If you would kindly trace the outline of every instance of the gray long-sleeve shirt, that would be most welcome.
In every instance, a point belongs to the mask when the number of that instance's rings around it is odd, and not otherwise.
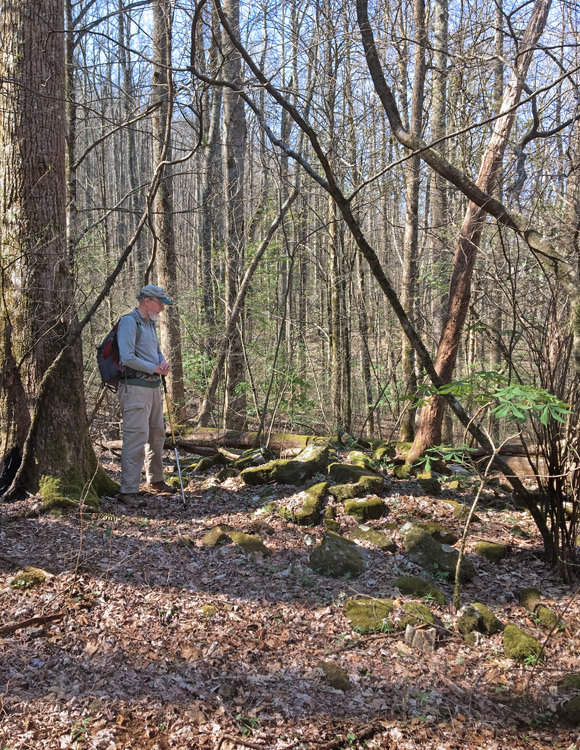
[[[143,317],[136,308],[132,312],[122,317],[119,323],[117,335],[120,357],[120,363],[127,368],[152,375],[156,366],[165,360],[160,350],[154,322]]]

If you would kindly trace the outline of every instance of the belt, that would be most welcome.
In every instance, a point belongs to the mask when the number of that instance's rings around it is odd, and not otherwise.
[[[158,384],[160,381],[160,377],[157,373],[152,374],[144,373],[146,372],[137,371],[126,368],[122,373],[121,378],[124,380],[138,380],[147,381],[151,383]]]

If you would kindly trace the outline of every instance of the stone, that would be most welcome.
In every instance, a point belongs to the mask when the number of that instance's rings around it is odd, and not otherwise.
[[[542,655],[542,646],[537,640],[527,633],[514,625],[507,625],[503,634],[503,646],[505,656],[522,663],[531,657],[536,660],[540,660]]]
[[[386,508],[382,500],[374,495],[370,497],[347,500],[344,505],[346,515],[352,515],[362,521],[381,518],[385,512]]]
[[[436,628],[417,628],[410,624],[407,624],[405,632],[405,643],[413,649],[422,651],[426,653],[432,653],[435,651],[436,637]]]
[[[346,576],[357,577],[366,571],[368,559],[368,553],[350,540],[332,531],[328,531],[324,536],[319,544],[312,552],[310,556],[310,564],[311,568],[325,575],[333,577],[341,577]]]
[[[564,622],[560,619],[556,613],[545,605],[537,604],[534,610],[534,619],[541,625],[550,631],[556,628],[563,629],[566,627]]]
[[[328,482],[322,482],[308,488],[305,492],[306,494],[304,502],[301,508],[292,514],[292,520],[299,525],[303,526],[314,525],[319,523],[322,514],[322,510],[327,492],[328,488]]]
[[[391,600],[373,599],[351,599],[346,601],[345,606],[345,615],[354,630],[361,633],[371,633],[384,631],[389,632],[395,630],[390,618],[390,616],[394,609],[394,604]]]
[[[226,466],[218,471],[215,476],[218,482],[222,482],[230,478],[236,477],[238,475],[238,471],[234,468],[230,466]]]
[[[474,631],[479,630],[480,616],[478,612],[472,607],[466,607],[459,616],[457,622],[458,631],[464,635],[464,636]]]
[[[518,602],[520,606],[532,612],[541,599],[541,593],[536,587],[529,587],[521,590],[518,594]]]
[[[375,493],[384,491],[384,482],[382,477],[366,475],[360,478],[357,482],[349,484],[341,484],[331,486],[328,491],[337,501],[342,502],[355,498],[362,497]]]
[[[340,524],[336,520],[328,518],[324,518],[323,522],[323,526],[325,530],[334,532],[339,533],[340,531]]]
[[[224,466],[230,463],[229,459],[220,452],[218,452],[213,455],[205,457],[198,461],[196,465],[193,468],[194,472],[199,473],[203,473],[218,465]]]
[[[405,614],[398,623],[397,628],[403,630],[409,625],[414,627],[427,625],[432,625],[436,622],[434,616],[430,609],[424,604],[417,602],[407,602],[402,607],[402,609]]]
[[[441,484],[437,478],[417,477],[416,480],[426,494],[435,496],[439,496],[441,493]]]
[[[394,458],[396,454],[396,450],[395,446],[391,443],[386,443],[378,441],[373,444],[373,458],[380,461],[385,461]]]
[[[236,531],[230,531],[229,535],[232,541],[243,549],[247,554],[259,553],[265,556],[266,555],[270,554],[269,549],[265,546],[260,538],[255,536]]]
[[[558,713],[568,722],[575,725],[580,725],[580,696],[576,696],[563,704],[559,709]]]
[[[393,540],[381,532],[362,525],[356,528],[349,533],[349,538],[355,541],[362,541],[370,543],[385,552],[397,553],[397,547]]]
[[[329,478],[340,484],[351,483],[356,483],[363,477],[367,477],[368,476],[383,479],[378,474],[360,466],[354,466],[350,464],[338,462],[334,462],[329,464],[327,469]]]
[[[450,580],[454,579],[459,552],[452,547],[438,543],[422,528],[407,522],[401,529],[403,545],[411,560],[433,574],[440,573],[448,573]],[[472,562],[464,557],[462,563],[460,575],[460,581],[465,582],[472,580],[475,574],[475,569]]]
[[[503,624],[494,614],[490,609],[483,604],[476,601],[472,606],[478,613],[480,615],[479,630],[484,633],[491,635],[501,631],[503,628]]]
[[[411,475],[411,466],[406,463],[395,466],[393,470],[394,476],[398,479],[408,479]]]
[[[507,546],[500,544],[483,540],[476,543],[474,547],[474,553],[481,557],[482,557],[495,564],[497,564],[507,556],[508,550]]]
[[[324,661],[320,661],[317,665],[324,673],[326,680],[333,688],[346,692],[351,686],[347,672],[339,666],[332,662]]]
[[[361,468],[367,469],[374,472],[380,469],[379,463],[375,459],[360,451],[350,451],[347,456],[348,460],[354,465]]]
[[[459,520],[466,520],[469,514],[470,507],[464,504],[457,501],[448,499],[444,499],[443,502],[452,507],[454,516]],[[472,517],[472,522],[480,522],[481,519],[474,513]]]
[[[571,674],[565,675],[564,679],[559,687],[560,690],[580,690],[580,672],[575,674]]]
[[[215,547],[220,545],[229,543],[231,541],[229,533],[232,530],[230,526],[221,525],[213,528],[203,537],[202,544],[207,547]]]
[[[275,529],[265,521],[259,518],[255,518],[251,520],[251,525],[253,529],[261,533],[265,533],[269,535],[273,535],[275,533]]]
[[[457,534],[438,523],[432,521],[424,523],[418,524],[430,534],[438,543],[442,544],[453,545],[457,542],[459,538]]]
[[[268,462],[261,466],[251,467],[243,470],[240,475],[247,485],[258,485],[273,482],[284,484],[297,485],[316,474],[325,470],[331,460],[329,445],[313,443],[300,452],[295,459],[279,459]]]
[[[403,596],[412,596],[430,599],[443,606],[446,600],[443,592],[436,586],[418,577],[407,576],[398,578],[395,584]]]
[[[252,449],[245,451],[236,459],[232,462],[232,466],[241,471],[242,470],[252,466],[259,466],[276,459],[275,454],[271,451],[263,446],[256,449]]]

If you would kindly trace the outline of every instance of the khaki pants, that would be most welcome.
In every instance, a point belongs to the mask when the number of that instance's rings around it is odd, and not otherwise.
[[[162,457],[165,435],[162,400],[160,388],[151,388],[121,383],[118,393],[123,422],[123,441],[121,461],[121,493],[138,493],[144,461],[147,482],[163,481],[163,470]]]

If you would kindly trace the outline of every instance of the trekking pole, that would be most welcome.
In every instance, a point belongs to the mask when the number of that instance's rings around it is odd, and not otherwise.
[[[186,504],[184,492],[182,477],[174,431],[171,413],[171,407],[167,389],[165,376],[161,375],[165,396],[171,433],[172,441],[178,472],[180,484],[181,494],[183,504],[184,508]]]

